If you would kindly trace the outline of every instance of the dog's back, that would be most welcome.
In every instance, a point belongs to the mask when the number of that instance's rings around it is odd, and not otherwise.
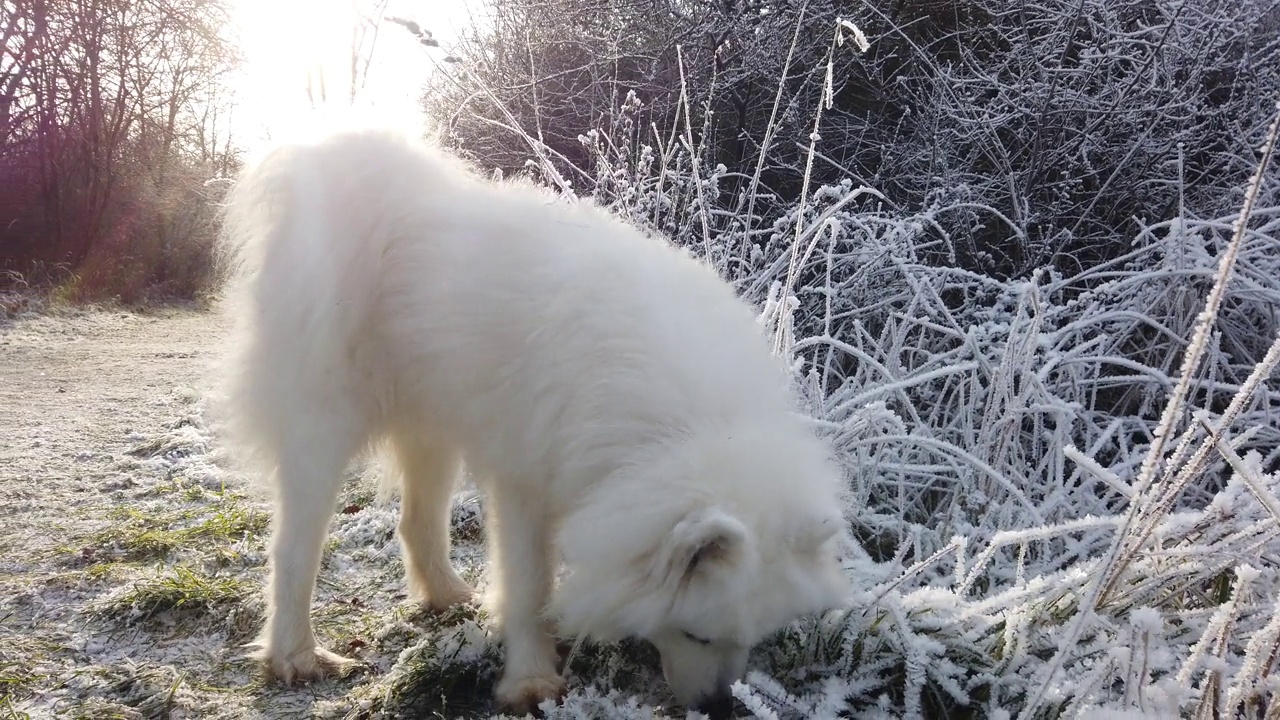
[[[492,474],[521,473],[563,479],[566,491],[626,458],[609,456],[654,433],[683,431],[688,424],[730,417],[754,404],[770,411],[785,410],[785,374],[769,353],[754,316],[711,271],[659,239],[647,237],[588,205],[570,205],[523,183],[484,183],[456,160],[389,135],[370,132],[338,135],[317,146],[280,150],[238,185],[229,224],[239,262],[240,350],[232,396],[256,444],[269,452],[280,427],[318,412],[344,411],[364,435],[376,435],[386,423],[411,423],[463,447],[472,466]],[[318,405],[325,408],[298,408],[298,399]]]

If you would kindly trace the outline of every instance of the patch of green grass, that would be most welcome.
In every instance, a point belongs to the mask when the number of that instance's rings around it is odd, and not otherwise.
[[[83,577],[91,582],[100,583],[109,583],[117,581],[132,568],[137,567],[132,564],[112,562],[96,562],[86,567],[83,573]]]
[[[159,515],[148,514],[132,508],[116,508],[111,511],[112,525],[89,539],[89,547],[97,548],[97,552],[110,551],[117,560],[142,561],[162,558],[179,549],[199,547],[206,550],[229,549],[232,544],[243,542],[252,543],[265,533],[268,522],[267,514],[248,507],[231,503],[221,503],[212,515],[193,522],[196,511],[189,510]]]
[[[122,704],[99,698],[90,698],[70,709],[67,716],[71,720],[142,720],[146,717],[139,711]]]
[[[200,682],[190,674],[175,668],[143,661],[137,664],[99,668],[92,672],[105,696],[85,698],[82,702],[67,708],[65,715],[74,718],[167,718],[175,715],[192,716],[186,691],[218,689]]]
[[[95,549],[95,557],[109,554],[116,559],[134,561],[149,560],[163,557],[180,545],[180,533],[167,528],[172,524],[189,520],[188,513],[174,513],[161,516],[154,516],[132,508],[113,508],[110,513],[112,524],[89,539],[88,547]]]
[[[13,704],[13,695],[7,692],[5,692],[0,695],[0,720],[30,720],[30,714],[17,710]]]
[[[197,502],[204,501],[207,495],[206,491],[200,485],[188,485],[181,488],[180,492],[183,498],[189,502]]]
[[[244,581],[229,576],[217,577],[205,575],[185,566],[176,566],[170,573],[138,581],[131,589],[112,598],[103,609],[106,613],[146,620],[168,611],[181,611],[199,614],[222,615],[233,606],[241,604],[249,595],[249,588]]]
[[[322,547],[322,561],[327,564],[333,554],[338,550],[341,545],[341,539],[335,536],[329,534],[326,538]]]
[[[0,716],[0,718],[19,716],[12,706],[12,699],[26,695],[30,691],[34,689],[42,678],[29,670],[30,663],[16,660],[8,660],[0,659],[0,698],[4,699],[7,705],[7,714]],[[5,706],[0,706],[0,710],[6,710]]]

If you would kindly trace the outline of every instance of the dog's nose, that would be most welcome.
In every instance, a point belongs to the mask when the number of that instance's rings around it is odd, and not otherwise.
[[[734,704],[734,698],[726,686],[716,690],[714,694],[703,699],[697,706],[698,711],[706,715],[712,720],[729,720],[732,716]]]

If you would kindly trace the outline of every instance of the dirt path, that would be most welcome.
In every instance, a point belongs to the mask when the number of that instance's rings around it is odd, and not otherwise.
[[[5,486],[0,508],[5,520],[0,530],[0,575],[13,574],[13,562],[19,570],[66,534],[100,518],[104,509],[121,501],[123,491],[137,485],[138,462],[128,453],[141,440],[187,416],[198,397],[195,387],[223,329],[214,315],[184,311],[167,311],[148,316],[119,313],[84,313],[64,317],[38,316],[0,329],[0,474]]]
[[[265,504],[223,467],[204,418],[207,370],[226,328],[216,315],[186,310],[166,310],[144,315],[116,312],[81,312],[27,317],[0,328],[0,653],[0,716],[149,718],[206,717],[296,717],[320,714],[315,701],[342,697],[353,685],[333,682],[301,691],[264,687],[240,647],[260,624]]]
[[[203,397],[198,388],[224,328],[217,316],[193,311],[167,310],[145,315],[117,312],[68,312],[28,317],[0,326],[0,584],[0,714],[42,716],[145,717],[182,715],[183,701],[167,701],[165,713],[153,700],[157,686],[174,683],[182,672],[170,642],[106,609],[115,595],[121,600],[151,574],[172,570],[181,558],[160,548],[140,553],[134,546],[140,533],[152,530],[154,540],[184,518],[196,520],[199,506],[215,506],[204,485],[220,484],[224,478],[207,456],[208,442],[199,430]]]

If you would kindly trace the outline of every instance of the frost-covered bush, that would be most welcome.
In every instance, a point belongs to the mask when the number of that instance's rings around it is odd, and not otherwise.
[[[674,110],[629,91],[576,136],[576,147],[546,142],[552,117],[504,111],[499,129],[479,108],[541,83],[489,85],[492,70],[463,70],[477,104],[452,117],[455,143],[511,132],[522,170],[582,201],[595,202],[704,258],[755,304],[778,352],[793,359],[797,386],[846,471],[854,502],[848,519],[866,555],[848,568],[860,596],[850,609],[793,625],[761,649],[736,695],[757,717],[1111,717],[1115,716],[1280,717],[1274,675],[1280,646],[1280,390],[1274,381],[1280,356],[1280,217],[1272,155],[1276,125],[1257,153],[1279,93],[1275,11],[1261,4],[1204,0],[1170,3],[1045,0],[1011,9],[981,0],[940,4],[910,0],[888,9],[864,4],[851,21],[818,2],[800,22],[791,6],[733,5],[764,13],[744,53],[759,67],[787,67],[776,107],[757,136],[740,127],[756,155],[726,163],[719,106],[733,86],[728,63],[712,88],[692,61],[683,66]],[[653,717],[602,678],[598,687],[570,697],[563,716]],[[795,50],[789,63],[767,49]]]
[[[594,130],[608,131],[594,141],[629,149],[612,167],[644,165],[641,149],[697,144],[704,177],[721,165],[715,185],[733,201],[712,227],[738,226],[756,239],[769,236],[771,221],[798,200],[807,179],[833,186],[846,177],[882,192],[887,208],[927,213],[931,223],[921,228],[940,243],[920,252],[927,262],[1005,277],[1024,277],[1047,265],[1071,276],[1123,255],[1141,226],[1177,217],[1217,218],[1236,210],[1239,186],[1254,166],[1248,142],[1261,134],[1280,86],[1280,13],[1273,3],[1233,0],[1037,0],[1012,4],[999,0],[900,0],[881,2],[730,0],[661,1],[520,0],[485,4],[488,21],[447,51],[459,62],[442,65],[426,91],[429,110],[442,122],[446,142],[486,164],[514,172],[532,152],[524,134],[543,145],[572,185],[588,193],[599,179],[590,170],[592,153],[576,139]],[[857,23],[871,43],[864,54],[831,42],[838,17]],[[821,154],[809,169],[805,140],[821,107]],[[657,224],[678,208],[642,207]],[[619,109],[631,92],[640,100],[628,120]]]
[[[948,244],[935,208],[887,209],[880,193],[848,179],[814,187],[800,202],[760,213],[757,231],[741,221],[740,198],[720,191],[729,168],[702,163],[697,143],[629,144],[638,101],[633,95],[612,123],[578,138],[593,160],[577,200],[600,203],[640,226],[681,240],[762,307],[761,320],[779,352],[794,358],[796,383],[845,467],[855,503],[848,518],[867,556],[848,568],[860,595],[850,609],[794,624],[757,651],[752,672],[734,693],[756,717],[1113,717],[1119,710],[1142,716],[1253,717],[1280,712],[1271,676],[1280,646],[1280,531],[1280,391],[1273,380],[1280,355],[1280,208],[1264,202],[1277,176],[1263,163],[1247,193],[1244,215],[1200,219],[1185,213],[1137,225],[1126,253],[1072,275],[1047,267],[1021,280],[1005,280],[937,262],[959,254]],[[660,717],[635,689],[636,678],[653,677],[639,654],[623,651],[578,668],[583,684],[551,717]],[[551,185],[571,189],[548,152],[526,166]]]

